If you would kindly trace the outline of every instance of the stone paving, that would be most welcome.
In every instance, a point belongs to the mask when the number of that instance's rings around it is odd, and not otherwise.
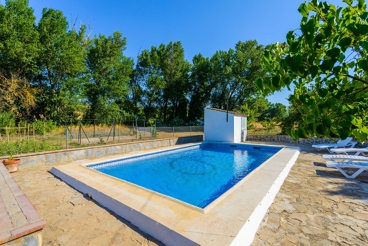
[[[360,175],[354,180],[347,180],[340,172],[333,168],[327,168],[325,165],[325,160],[321,157],[323,152],[316,151],[308,145],[299,145],[302,150],[297,161],[291,170],[264,219],[253,242],[252,246],[261,245],[321,245],[325,246],[332,245],[368,245],[368,176],[367,172]]]
[[[45,225],[45,221],[41,218],[27,197],[22,191],[14,180],[11,175],[3,164],[0,164],[0,244],[6,243],[6,245],[21,245],[29,243],[33,243],[35,245],[42,241],[42,229]]]
[[[322,152],[316,152],[308,145],[298,145],[302,148],[302,152],[286,179],[263,221],[259,229],[252,245],[368,245],[368,173],[358,176],[356,180],[348,180],[337,170],[326,168],[325,163],[321,156]],[[25,168],[12,175],[24,192],[35,206],[41,217],[45,219],[47,224],[43,232],[43,239],[44,245],[161,245],[158,241],[142,232],[128,222],[101,207],[47,172],[52,166],[38,166],[40,167]]]

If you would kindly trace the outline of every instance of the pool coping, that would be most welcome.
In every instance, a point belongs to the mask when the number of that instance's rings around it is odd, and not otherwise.
[[[168,245],[248,245],[252,242],[257,229],[288,173],[300,152],[299,147],[279,145],[282,149],[241,181],[226,194],[226,199],[221,199],[205,214],[166,198],[162,195],[150,193],[145,190],[127,184],[119,180],[112,179],[103,174],[82,166],[114,159],[134,156],[182,147],[184,145],[157,149],[153,151],[149,151],[94,160],[76,161],[66,165],[54,167],[49,171],[76,189],[90,196],[100,204],[128,220],[142,230]],[[269,146],[258,144],[250,144],[252,145]]]

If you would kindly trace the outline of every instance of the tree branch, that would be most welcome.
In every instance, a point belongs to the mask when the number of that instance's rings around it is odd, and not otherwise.
[[[362,82],[364,84],[368,85],[368,81],[366,81],[360,78],[358,78],[354,76],[347,74],[342,73],[339,75],[344,76],[350,78],[354,80]]]

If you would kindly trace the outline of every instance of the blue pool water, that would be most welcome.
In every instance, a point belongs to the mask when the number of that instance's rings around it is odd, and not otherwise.
[[[282,148],[278,147],[222,144],[206,143],[200,145],[134,157],[102,163],[90,165],[88,167],[115,177],[163,194],[201,208],[205,208],[209,204],[233,186],[242,179],[249,173],[272,156]]]

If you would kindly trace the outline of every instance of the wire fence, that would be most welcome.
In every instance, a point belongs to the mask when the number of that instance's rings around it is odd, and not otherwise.
[[[201,126],[162,127],[148,127],[144,125],[138,126],[137,122],[133,122],[132,125],[124,124],[117,124],[113,122],[109,124],[84,124],[80,123],[67,125],[50,130],[48,130],[46,125],[40,127],[33,124],[25,124],[24,126],[12,127],[0,127],[0,156],[6,156],[12,154],[19,154],[39,152],[54,150],[67,149],[106,144],[121,143],[149,139],[162,138],[179,137],[199,135],[203,135],[205,127]]]

